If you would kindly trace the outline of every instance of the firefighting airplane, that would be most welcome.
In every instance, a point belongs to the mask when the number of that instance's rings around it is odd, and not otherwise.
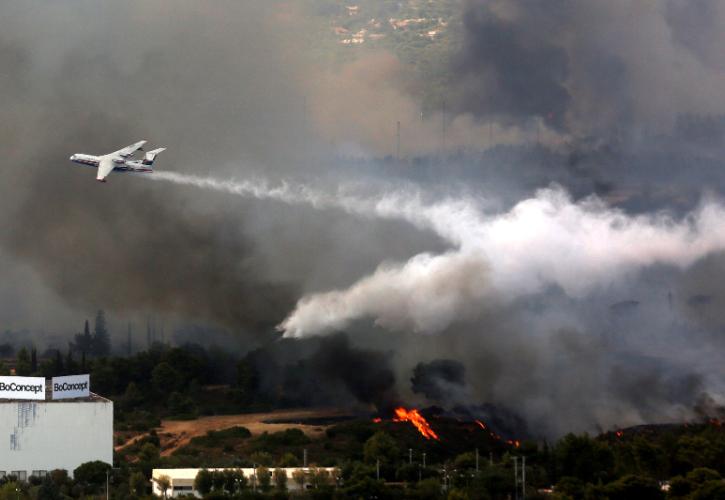
[[[146,152],[143,160],[136,160],[132,157],[137,151],[142,150],[143,146],[147,141],[143,140],[136,143],[109,154],[98,156],[83,154],[74,154],[70,157],[70,161],[82,165],[97,168],[98,170],[96,179],[101,182],[106,182],[106,178],[112,171],[140,173],[152,173],[154,160],[157,155],[167,148],[160,148]]]

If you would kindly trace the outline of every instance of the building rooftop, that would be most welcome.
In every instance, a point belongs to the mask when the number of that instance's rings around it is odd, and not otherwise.
[[[15,399],[8,399],[0,398],[0,404],[12,402],[24,402],[47,403],[59,403],[70,402],[81,403],[88,402],[95,403],[110,402],[110,400],[90,391],[89,397],[58,399],[52,399],[52,384],[46,379],[46,389],[45,400]]]

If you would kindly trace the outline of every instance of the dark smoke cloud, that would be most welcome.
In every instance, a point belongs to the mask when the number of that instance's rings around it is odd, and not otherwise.
[[[386,412],[399,402],[396,387],[396,379],[392,364],[392,353],[379,350],[354,347],[346,335],[338,334],[331,337],[291,341],[285,340],[271,344],[250,353],[247,357],[259,375],[259,388],[266,394],[283,394],[283,402],[290,405],[358,405],[363,410],[370,410],[372,404],[378,411]]]
[[[419,363],[413,370],[413,375],[411,379],[411,387],[413,392],[422,394],[430,400],[437,402],[461,401],[460,393],[465,390],[465,366],[461,363],[455,360],[451,360],[441,359],[432,361],[427,363],[423,362]]]
[[[525,126],[532,120],[541,120],[549,127],[577,137],[593,136],[607,140],[639,133],[643,130],[667,131],[680,113],[722,113],[722,90],[717,84],[723,61],[722,51],[716,50],[722,37],[723,12],[718,2],[686,2],[675,0],[666,2],[620,1],[605,2],[564,0],[524,2],[506,2],[494,0],[467,0],[464,11],[462,47],[451,66],[451,93],[456,112],[473,114],[481,119],[513,122]]]
[[[566,87],[569,60],[565,50],[539,34],[544,30],[555,30],[560,27],[554,13],[562,8],[564,1],[532,3],[523,22],[516,22],[501,18],[485,2],[469,2],[463,16],[463,22],[466,35],[462,51],[457,57],[453,66],[463,94],[456,105],[459,110],[473,113],[479,116],[489,116],[505,119],[525,119],[537,117],[542,118],[552,125],[561,128],[571,97]]]

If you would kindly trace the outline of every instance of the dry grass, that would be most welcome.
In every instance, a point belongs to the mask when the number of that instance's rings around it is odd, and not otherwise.
[[[300,429],[312,439],[321,437],[328,426],[324,425],[310,425],[295,423],[269,423],[276,420],[301,420],[313,418],[330,418],[344,416],[349,414],[339,409],[302,409],[300,410],[281,410],[265,413],[258,413],[202,417],[195,420],[181,421],[163,420],[160,427],[156,431],[160,440],[162,456],[168,456],[176,450],[188,444],[192,438],[205,435],[209,431],[216,431],[238,426],[246,427],[254,435],[258,435],[264,432],[276,432],[288,429]],[[116,447],[117,451],[131,445],[148,434],[140,434],[133,437],[122,445]]]

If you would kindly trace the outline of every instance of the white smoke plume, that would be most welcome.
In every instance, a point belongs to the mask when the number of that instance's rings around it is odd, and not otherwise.
[[[159,172],[153,178],[251,197],[305,205],[320,209],[340,209],[359,216],[404,219],[419,228],[433,231],[452,245],[450,250],[440,255],[418,254],[404,263],[384,263],[373,273],[346,289],[313,294],[300,299],[295,309],[279,326],[286,336],[293,337],[327,333],[344,328],[357,319],[370,318],[386,329],[433,333],[440,332],[457,320],[475,316],[493,301],[509,301],[557,285],[569,296],[581,298],[596,289],[607,288],[648,266],[662,264],[685,268],[709,253],[725,249],[725,208],[715,200],[705,200],[698,209],[680,220],[663,213],[633,216],[607,206],[594,196],[575,203],[560,186],[539,190],[534,196],[518,203],[506,213],[484,214],[481,201],[470,197],[451,199],[427,204],[422,193],[403,189],[375,196],[355,194],[355,188],[341,188],[332,194],[303,186],[284,183],[273,187],[262,181],[223,181],[211,178]]]

